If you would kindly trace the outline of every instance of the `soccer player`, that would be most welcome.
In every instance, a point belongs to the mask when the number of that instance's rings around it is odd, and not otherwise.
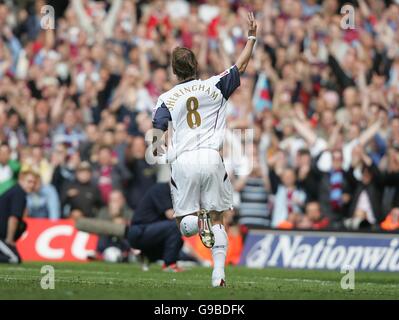
[[[175,87],[160,96],[153,114],[153,128],[168,132],[171,142],[168,146],[167,153],[168,162],[171,163],[171,191],[176,219],[181,231],[186,236],[191,236],[197,229],[204,245],[212,250],[214,265],[212,276],[212,283],[214,287],[225,286],[225,275],[224,268],[228,243],[228,239],[223,223],[223,212],[232,208],[232,187],[223,164],[220,152],[223,141],[223,135],[226,124],[226,103],[231,95],[240,84],[240,75],[245,71],[248,64],[255,44],[257,26],[253,13],[248,13],[248,40],[242,52],[233,66],[221,74],[205,80],[196,79],[198,70],[196,57],[192,51],[183,47],[175,48],[172,55],[172,68],[179,81]],[[171,130],[167,129],[171,121]]]

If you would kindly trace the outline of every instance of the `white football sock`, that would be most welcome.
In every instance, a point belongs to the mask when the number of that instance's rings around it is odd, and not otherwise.
[[[224,226],[220,224],[212,225],[212,230],[214,234],[215,240],[214,245],[212,249],[212,253],[214,265],[212,276],[212,280],[219,280],[225,277],[224,269],[227,252],[228,242],[228,238]]]

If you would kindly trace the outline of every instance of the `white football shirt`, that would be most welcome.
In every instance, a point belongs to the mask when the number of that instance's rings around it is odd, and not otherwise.
[[[180,83],[170,90],[161,95],[153,112],[153,127],[166,131],[170,122],[171,126],[171,144],[168,148],[168,161],[171,162],[183,152],[205,148],[218,150],[222,147],[225,127],[226,127],[226,103],[228,99],[234,91],[240,84],[240,77],[238,69],[235,65],[220,74],[205,80],[193,79]]]

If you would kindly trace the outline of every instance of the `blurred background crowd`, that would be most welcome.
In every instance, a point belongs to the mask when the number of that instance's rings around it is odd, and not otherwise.
[[[202,79],[222,72],[233,64],[247,40],[246,12],[254,11],[260,29],[254,55],[241,81],[241,86],[228,102],[228,128],[237,130],[254,129],[254,143],[244,143],[228,133],[226,144],[243,143],[246,156],[225,160],[235,191],[235,211],[229,215],[229,224],[241,226],[241,231],[254,227],[266,227],[288,229],[399,230],[399,1],[365,0],[350,1],[326,0],[254,0],[144,1],[128,0],[14,1],[0,0],[0,195],[15,184],[19,170],[27,166],[34,167],[41,175],[34,192],[28,196],[28,216],[54,218],[100,217],[127,224],[146,190],[157,182],[169,181],[167,165],[150,165],[145,161],[146,143],[144,136],[152,127],[151,113],[159,95],[178,82],[172,73],[169,60],[172,49],[179,45],[191,48],[197,55]],[[56,18],[55,29],[41,29],[41,8],[47,4],[54,5]],[[341,6],[351,2],[355,9],[355,29],[343,29]]]

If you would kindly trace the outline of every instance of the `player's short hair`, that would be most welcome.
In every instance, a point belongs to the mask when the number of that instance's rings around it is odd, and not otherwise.
[[[183,47],[176,47],[172,53],[172,65],[173,73],[180,79],[187,79],[191,77],[196,77],[198,69],[198,63],[194,54],[190,49]]]

